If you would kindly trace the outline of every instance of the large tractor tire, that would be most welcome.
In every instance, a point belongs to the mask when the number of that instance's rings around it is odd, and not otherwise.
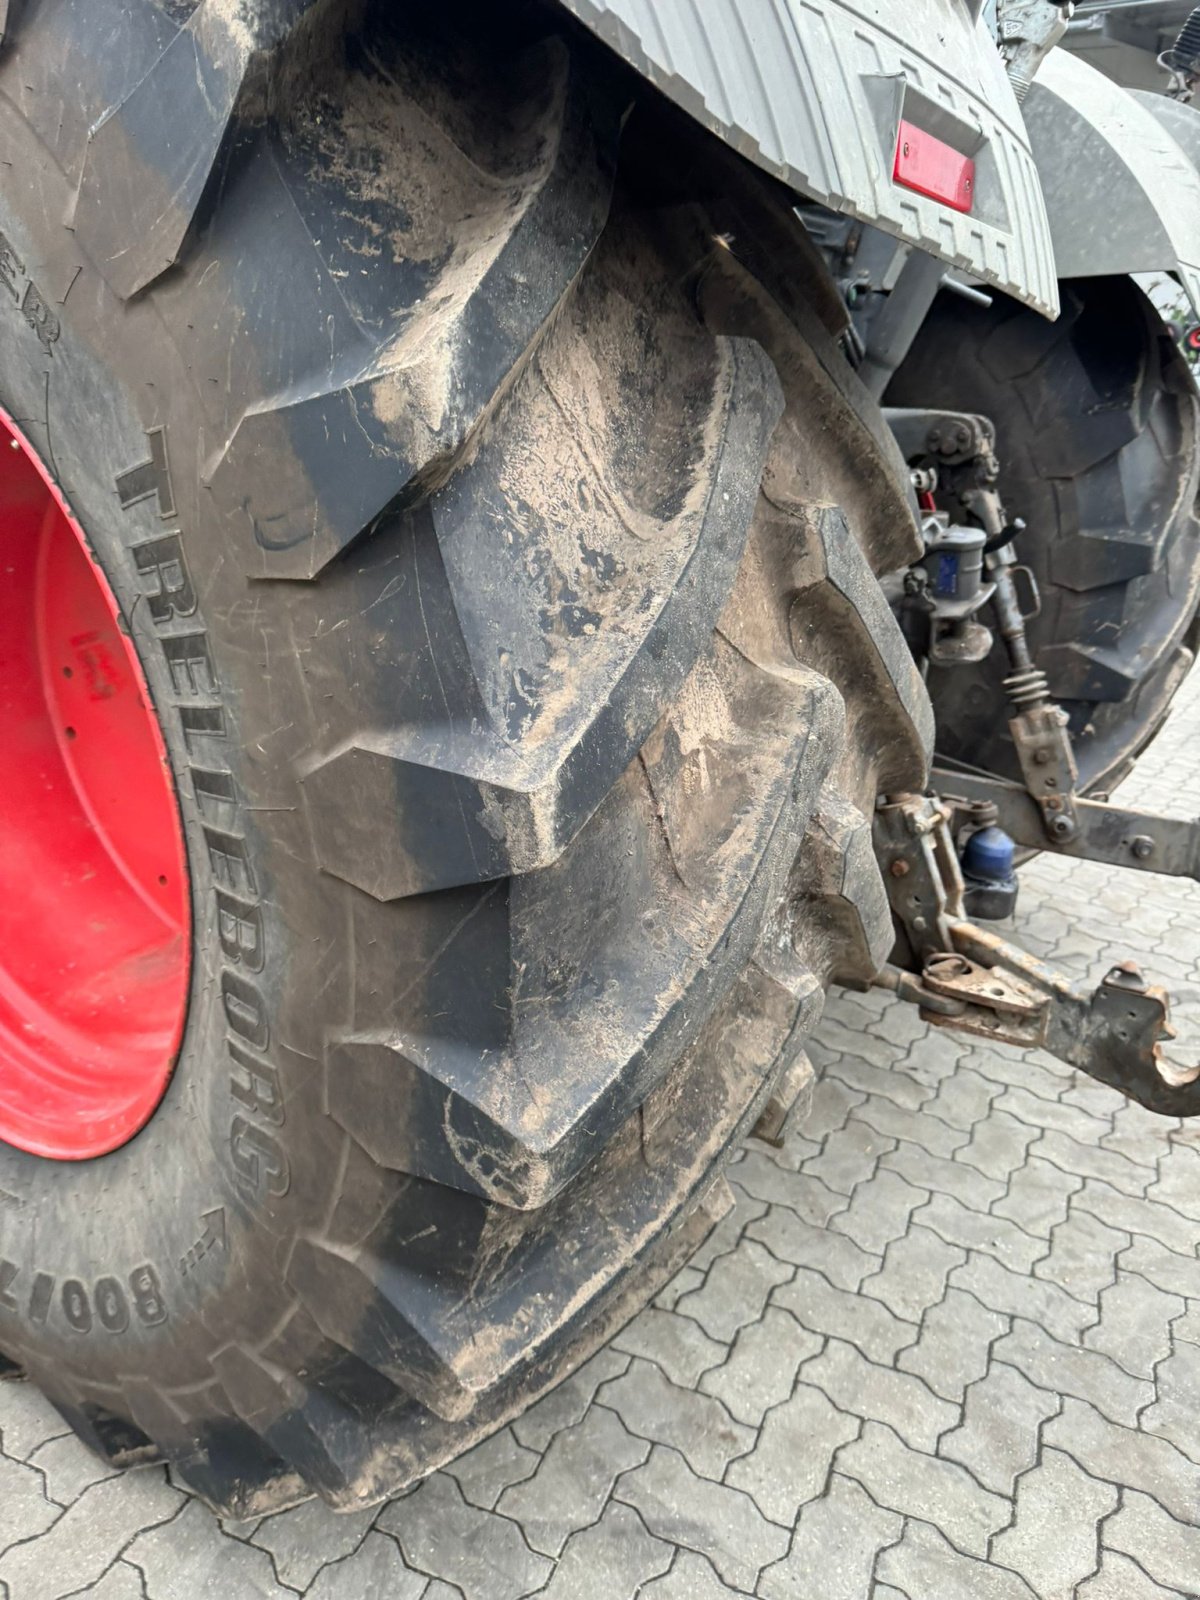
[[[1062,319],[1053,324],[1005,300],[987,310],[944,294],[888,391],[889,404],[935,406],[984,414],[995,423],[1006,510],[1028,524],[1017,545],[1019,558],[1035,573],[1042,610],[1027,623],[1036,662],[1048,675],[1051,694],[1067,709],[1084,787],[1105,790],[1118,780],[1157,731],[1193,658],[1200,583],[1200,525],[1196,517],[1200,472],[1200,398],[1184,357],[1146,296],[1129,277],[1064,282]],[[1010,669],[999,637],[989,657],[979,666],[930,671],[929,686],[937,715],[939,754],[1019,781],[1021,774],[1009,733],[1003,681]]]
[[[877,793],[921,786],[933,733],[930,704],[874,576],[910,562],[920,546],[895,448],[839,352],[819,264],[772,293],[754,238],[804,248],[800,227],[771,186],[698,144],[688,162],[664,160],[661,130],[605,53],[534,8],[449,3],[343,8],[334,4],[95,0],[16,11],[0,62],[0,394],[11,446],[0,460],[24,553],[1,574],[0,684],[21,677],[25,699],[0,698],[0,749],[40,728],[44,749],[21,767],[0,861],[0,1372],[36,1381],[89,1445],[118,1465],[163,1459],[220,1512],[245,1517],[318,1493],[339,1509],[369,1504],[454,1456],[559,1380],[671,1273],[720,1212],[723,1163],[764,1111],[800,1097],[811,1074],[802,1047],[831,976],[865,981],[888,955],[892,928],[868,826]],[[66,833],[162,917],[155,943],[119,944],[116,912],[69,868]],[[47,604],[41,541],[52,540],[92,599],[86,634]],[[68,729],[64,693],[94,693]]]

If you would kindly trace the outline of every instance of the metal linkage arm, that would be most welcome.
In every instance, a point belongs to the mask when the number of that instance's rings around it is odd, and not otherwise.
[[[1075,833],[1070,839],[1047,841],[1042,808],[1026,789],[1000,779],[935,768],[932,783],[945,796],[992,803],[996,807],[998,825],[1021,847],[1040,850],[1052,847],[1056,854],[1117,866],[1200,881],[1200,820],[1176,819],[1080,797],[1074,798]]]

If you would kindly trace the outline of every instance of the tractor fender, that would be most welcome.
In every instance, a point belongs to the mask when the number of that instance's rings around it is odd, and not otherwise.
[[[811,199],[878,227],[1053,316],[1058,310],[1057,282],[1046,210],[1022,115],[980,0],[777,0],[559,0],[629,65],[735,150]],[[903,185],[894,176],[901,122],[975,160],[969,215]]]
[[[1200,315],[1200,113],[1162,97],[1129,93],[1077,57],[1059,49],[1048,57],[1025,102],[1024,110],[1050,216],[1057,271],[1062,279],[1163,271],[1175,272]]]

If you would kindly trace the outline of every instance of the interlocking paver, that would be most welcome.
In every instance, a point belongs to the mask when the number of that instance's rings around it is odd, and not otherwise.
[[[995,1560],[1020,1572],[1037,1594],[1068,1596],[1097,1569],[1096,1526],[1118,1506],[1117,1488],[1088,1477],[1069,1456],[1048,1448],[1039,1464],[1018,1480],[1014,1524],[993,1541],[990,1553]]]
[[[1108,1355],[1128,1372],[1147,1379],[1154,1379],[1156,1366],[1171,1354],[1171,1325],[1186,1309],[1182,1298],[1162,1291],[1138,1277],[1118,1271],[1116,1282],[1100,1292],[1100,1321],[1083,1335],[1083,1344]]]
[[[432,1577],[442,1578],[463,1592],[467,1600],[519,1600],[545,1584],[553,1570],[553,1563],[530,1550],[518,1526],[507,1518],[466,1505],[456,1484],[444,1474],[434,1474],[409,1495],[384,1509],[376,1525],[396,1538],[407,1565]]]
[[[728,1473],[728,1482],[749,1494],[763,1513],[777,1523],[791,1528],[800,1506],[822,1494],[832,1460],[839,1447],[857,1438],[861,1425],[857,1419],[837,1409],[822,1390],[801,1381],[790,1399],[767,1414],[755,1452],[733,1463]]]
[[[185,1506],[174,1520],[137,1536],[124,1552],[125,1559],[141,1571],[150,1600],[194,1600],[198,1594],[237,1596],[246,1600],[291,1600],[292,1591],[278,1583],[269,1554],[225,1534],[203,1506],[193,1501]]]
[[[353,1553],[365,1537],[374,1519],[374,1512],[359,1512],[332,1518],[322,1503],[313,1501],[263,1520],[252,1535],[250,1543],[270,1553],[279,1580],[290,1587],[302,1591],[308,1588],[321,1567]]]
[[[880,1302],[835,1288],[816,1271],[800,1268],[792,1281],[775,1291],[773,1303],[792,1313],[803,1326],[815,1333],[836,1335],[855,1344],[869,1358],[881,1363],[890,1362],[898,1352],[916,1341],[918,1334],[917,1324],[899,1318]]]
[[[249,1600],[296,1595],[312,1600],[756,1600],[1198,1600],[1200,1575],[1200,1127],[1154,1116],[1057,1061],[928,1029],[915,1010],[882,994],[834,994],[810,1054],[820,1073],[812,1117],[776,1150],[750,1143],[730,1171],[736,1202],[694,1260],[581,1372],[460,1460],[382,1509],[338,1517],[318,1503],[243,1524],[220,1523],[158,1468],[122,1478],[84,1449],[33,1387],[0,1383],[0,1600]],[[1137,879],[1045,856],[1027,868],[1015,935],[1090,978],[1122,948],[1157,974],[1184,974],[1179,1011],[1200,1016],[1200,895],[1186,882]],[[1156,761],[1176,795],[1200,787],[1200,744],[1177,717],[1135,779],[1151,805]],[[1200,675],[1186,693],[1200,718]]]
[[[960,1415],[958,1407],[937,1397],[919,1377],[870,1362],[853,1346],[831,1338],[822,1354],[804,1367],[804,1381],[821,1389],[840,1409],[860,1418],[887,1423],[911,1448],[936,1453],[939,1437],[957,1424]]]
[[[941,1303],[927,1313],[922,1325],[919,1341],[912,1347],[901,1351],[897,1358],[897,1366],[923,1378],[938,1395],[945,1399],[960,1402],[968,1385],[982,1377],[989,1367],[991,1344],[1008,1330],[1011,1320],[988,1309],[968,1293],[950,1287]]]
[[[1113,1424],[1085,1402],[1066,1397],[1061,1414],[1045,1425],[1042,1441],[1069,1453],[1091,1476],[1132,1487],[1150,1495],[1183,1522],[1194,1518],[1200,1502],[1200,1469],[1167,1440]]]
[[[1052,1336],[1066,1343],[1077,1343],[1084,1330],[1097,1322],[1096,1308],[1073,1298],[1056,1284],[1011,1270],[995,1258],[972,1252],[966,1263],[951,1272],[949,1282],[953,1287],[970,1293],[985,1306],[998,1313],[1019,1316],[1042,1327]]]
[[[938,1453],[965,1466],[987,1488],[1001,1495],[1011,1495],[1018,1476],[1036,1464],[1040,1425],[1059,1412],[1060,1398],[1036,1387],[1019,1371],[997,1360],[985,1376],[966,1390],[962,1424],[940,1440]]]
[[[720,1257],[710,1269],[704,1285],[681,1299],[675,1310],[696,1320],[710,1337],[728,1344],[742,1328],[758,1320],[773,1289],[791,1279],[793,1269],[784,1265],[763,1246],[750,1239],[737,1253]]]
[[[504,1491],[496,1507],[500,1514],[519,1525],[532,1549],[557,1558],[570,1535],[591,1524],[599,1515],[620,1473],[647,1460],[649,1443],[630,1434],[616,1413],[597,1404],[576,1424],[555,1436],[532,1477]],[[644,1372],[666,1384],[656,1368],[637,1362]]]
[[[367,1534],[354,1553],[322,1568],[313,1584],[306,1590],[307,1600],[402,1600],[429,1600],[429,1579],[406,1566],[395,1541],[385,1535],[372,1531]],[[231,1595],[228,1600],[241,1600],[237,1595]]]
[[[675,1546],[650,1535],[637,1513],[627,1505],[614,1503],[607,1506],[602,1516],[591,1526],[574,1533],[568,1541],[551,1580],[541,1595],[543,1600],[610,1600],[614,1597],[649,1593],[640,1586],[667,1572],[676,1554]]]
[[[1037,1325],[1015,1318],[1011,1332],[994,1345],[993,1360],[1006,1361],[1025,1373],[1035,1385],[1052,1392],[1072,1396],[1091,1404],[1112,1422],[1134,1428],[1139,1411],[1154,1399],[1154,1386],[1123,1371],[1111,1358],[1099,1352],[1058,1342]]]
[[[831,1132],[824,1142],[821,1153],[805,1163],[805,1172],[820,1180],[832,1190],[847,1198],[852,1194],[856,1186],[874,1175],[883,1157],[896,1148],[896,1140],[881,1134],[861,1119],[852,1117],[843,1128]]]
[[[928,1191],[914,1187],[897,1173],[884,1170],[857,1185],[848,1208],[831,1217],[829,1226],[834,1231],[849,1237],[864,1250],[875,1255],[883,1255],[888,1244],[904,1235],[913,1212],[928,1200]]]
[[[638,1510],[653,1535],[706,1556],[727,1584],[753,1591],[760,1571],[785,1553],[789,1533],[766,1519],[749,1496],[734,1488],[714,1484],[693,1475],[680,1454],[667,1448],[655,1445],[648,1463],[623,1476],[617,1483],[616,1498]]]
[[[1100,1570],[1077,1591],[1077,1600],[1182,1600],[1193,1600],[1193,1593],[1166,1589],[1155,1583],[1131,1560],[1123,1555],[1105,1552],[1103,1556]]]
[[[184,1496],[168,1484],[161,1470],[154,1469],[94,1484],[39,1537],[13,1546],[0,1558],[0,1578],[9,1588],[11,1600],[57,1600],[96,1581],[139,1530],[151,1528],[177,1515],[181,1508],[205,1518],[216,1529],[211,1517],[196,1502],[188,1506]],[[245,1548],[231,1540],[232,1549]]]
[[[683,1454],[692,1470],[705,1477],[720,1480],[731,1460],[748,1452],[755,1442],[754,1430],[734,1420],[721,1401],[706,1394],[673,1385],[655,1365],[636,1359],[625,1374],[602,1387],[597,1396],[600,1403],[616,1411],[631,1434],[646,1441],[670,1444]]]
[[[868,1275],[879,1270],[883,1260],[863,1250],[850,1239],[809,1225],[784,1208],[772,1208],[765,1217],[751,1224],[746,1238],[763,1244],[776,1258],[796,1266],[817,1268],[839,1289],[856,1291]]]
[[[883,1268],[863,1281],[861,1292],[881,1301],[898,1315],[913,1322],[919,1322],[924,1313],[943,1298],[951,1270],[967,1261],[966,1252],[959,1247],[947,1244],[935,1234],[913,1223],[907,1233],[891,1242],[886,1249]]]
[[[1200,1529],[1195,1523],[1185,1524],[1172,1517],[1148,1496],[1126,1489],[1120,1511],[1105,1522],[1103,1537],[1106,1548],[1126,1554],[1159,1583],[1184,1592],[1200,1587]]]
[[[877,1554],[899,1536],[903,1525],[900,1517],[876,1505],[856,1482],[834,1473],[828,1494],[806,1507],[799,1520],[788,1557],[763,1575],[757,1592],[766,1600],[862,1600],[867,1593]]]
[[[877,1568],[880,1577],[896,1585],[907,1596],[924,1600],[1040,1600],[1021,1576],[995,1564],[964,1555],[958,1551],[932,1525],[910,1520],[901,1540],[882,1553]]]
[[[953,1462],[911,1450],[888,1428],[868,1421],[859,1439],[838,1452],[837,1470],[858,1480],[876,1502],[902,1514],[928,1521],[941,1529],[955,1547],[971,1555],[986,1556],[989,1537],[1008,1523],[1011,1508],[1008,1500],[983,1489],[964,1469]]]
[[[734,1419],[757,1428],[768,1410],[784,1401],[792,1393],[800,1364],[821,1351],[823,1337],[801,1327],[794,1317],[777,1306],[769,1306],[761,1321],[742,1329],[725,1364],[706,1372],[700,1380],[700,1389],[722,1401]]]

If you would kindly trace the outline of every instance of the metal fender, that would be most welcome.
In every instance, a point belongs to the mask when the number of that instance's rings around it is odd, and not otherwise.
[[[1050,315],[1058,313],[1058,290],[1047,215],[1021,112],[979,0],[560,0],[630,65],[726,143],[803,194],[912,243]],[[905,186],[894,175],[902,122],[975,161],[969,215]]]
[[[1024,109],[1050,217],[1058,275],[1064,278],[1156,271],[1175,271],[1200,315],[1200,141],[1200,114],[1164,99],[1150,107],[1151,96],[1132,95],[1076,56],[1057,49],[1047,59],[1025,102]]]

